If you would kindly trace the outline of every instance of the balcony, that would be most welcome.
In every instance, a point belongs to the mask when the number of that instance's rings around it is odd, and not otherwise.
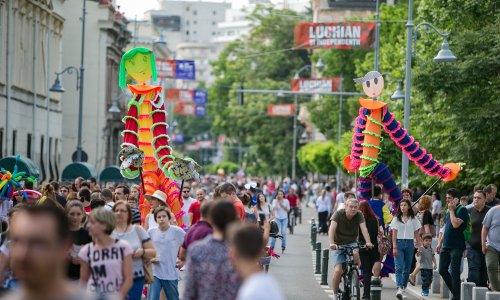
[[[373,9],[373,11],[376,7],[376,1],[374,0],[328,0],[328,7],[330,8],[347,9]],[[384,3],[387,1],[385,0],[380,0],[380,3]]]

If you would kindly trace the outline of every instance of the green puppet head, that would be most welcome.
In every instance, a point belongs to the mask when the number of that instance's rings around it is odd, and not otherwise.
[[[138,47],[130,50],[126,52],[123,56],[120,64],[119,81],[119,86],[124,89],[126,85],[126,74],[128,74],[135,80],[140,83],[144,83],[152,77],[153,82],[157,80],[157,74],[155,62],[155,56],[153,52],[149,49],[144,47]]]

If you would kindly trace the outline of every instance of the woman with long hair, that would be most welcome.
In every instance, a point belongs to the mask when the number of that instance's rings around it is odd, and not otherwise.
[[[73,244],[69,256],[68,273],[68,277],[72,280],[80,280],[80,260],[78,257],[79,252],[83,246],[91,242],[92,240],[87,230],[83,228],[83,224],[86,218],[86,214],[82,203],[76,200],[72,200],[67,203],[66,208],[66,213],[68,217],[69,223],[69,228],[71,232]]]
[[[265,220],[260,220],[260,218],[259,216],[259,221],[271,220],[271,212],[270,205],[269,205],[265,196],[263,193],[259,193],[257,196],[257,205],[256,203],[257,212],[259,215],[260,216],[260,214],[264,214],[265,218]]]
[[[288,222],[288,213],[290,210],[290,205],[288,200],[284,196],[284,192],[281,188],[277,192],[276,199],[273,200],[272,206],[272,213],[275,217],[276,222],[280,228],[280,232],[282,237],[281,243],[282,249],[282,253],[284,253],[286,246],[286,237]],[[271,249],[274,249],[276,241],[276,238],[273,237],[271,241]]]
[[[143,258],[148,258],[150,259],[156,256],[156,251],[151,240],[149,235],[142,227],[132,224],[132,213],[130,205],[125,201],[121,200],[116,202],[112,210],[116,219],[116,226],[111,236],[128,242],[132,248],[133,270],[133,284],[128,294],[128,300],[141,300],[145,277],[144,271]]]
[[[420,237],[422,238],[424,234],[431,234],[434,238],[436,234],[434,222],[431,211],[432,205],[432,198],[428,195],[423,195],[419,201],[418,208],[419,210],[416,216],[422,226],[419,230]],[[417,274],[420,272],[420,268],[419,264],[414,256],[414,258],[412,258],[416,261],[411,263],[416,265],[412,272],[409,276],[409,280],[410,284],[415,285],[416,279]]]
[[[328,186],[321,191],[321,195],[317,198],[316,202],[316,206],[318,215],[319,234],[324,234],[324,235],[328,234],[328,227],[327,220],[328,222],[328,217],[332,209],[332,206],[330,192],[330,187]]]
[[[81,261],[80,276],[80,284],[86,286],[88,292],[97,295],[118,295],[123,299],[127,298],[129,291],[132,286],[133,276],[132,271],[133,267],[132,256],[133,251],[128,242],[113,238],[111,234],[115,228],[116,224],[116,218],[112,212],[101,207],[91,211],[87,225],[88,230],[93,242],[86,245],[80,250],[79,257]]]
[[[381,268],[380,255],[378,248],[378,242],[377,238],[379,230],[379,224],[378,219],[367,201],[362,201],[359,206],[359,208],[365,219],[365,223],[369,233],[370,239],[374,246],[370,249],[361,249],[359,252],[364,278],[364,282],[363,299],[370,299],[371,282],[372,276],[379,277]],[[359,234],[359,240],[361,244],[365,244],[366,242],[360,229]]]
[[[413,240],[417,239],[417,253],[420,254],[422,245],[419,231],[421,224],[415,216],[412,208],[411,207],[411,201],[407,199],[402,199],[399,204],[399,208],[396,216],[391,222],[390,227],[392,231],[393,249],[395,260],[396,282],[398,289],[396,296],[400,300],[406,297],[406,289],[415,247]]]
[[[257,223],[258,217],[257,210],[255,206],[252,206],[252,200],[250,195],[246,193],[244,193],[238,197],[241,200],[244,207],[245,213],[245,221],[246,223],[255,224]]]

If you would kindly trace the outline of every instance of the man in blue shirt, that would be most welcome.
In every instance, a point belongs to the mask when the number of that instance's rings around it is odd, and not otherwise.
[[[444,232],[438,243],[437,252],[440,253],[439,269],[439,273],[443,279],[453,296],[453,300],[460,300],[460,286],[461,282],[460,277],[460,266],[463,253],[466,247],[463,233],[466,228],[466,223],[468,216],[468,211],[459,204],[459,194],[458,190],[452,188],[446,191],[446,198],[448,209],[445,219],[444,226]],[[451,274],[447,269],[451,268]]]

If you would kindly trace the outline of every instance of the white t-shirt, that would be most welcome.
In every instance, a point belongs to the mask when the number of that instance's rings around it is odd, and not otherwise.
[[[183,242],[185,234],[185,231],[177,226],[170,226],[168,230],[162,232],[159,227],[148,230],[148,232],[154,245],[159,257],[159,262],[152,263],[154,276],[162,280],[179,280],[179,274],[176,267],[177,257],[179,249]]]
[[[275,214],[275,217],[278,219],[287,219],[288,217],[288,212],[290,209],[290,205],[288,200],[284,198],[282,201],[283,201],[283,203],[287,209],[288,210],[286,210],[279,205],[277,199],[273,200],[272,204],[272,208],[273,210],[276,206]]]
[[[91,272],[87,285],[87,291],[93,293],[114,294],[119,292],[123,283],[123,261],[126,256],[132,255],[133,251],[128,242],[121,240],[117,240],[111,247],[97,249],[93,243],[90,243],[86,245],[80,250],[79,257],[82,261],[89,265]]]
[[[285,298],[283,293],[278,283],[273,276],[265,273],[260,272],[252,275],[244,281],[239,290],[237,296],[236,300],[266,300],[270,299],[277,300],[284,300]]]
[[[394,217],[390,225],[390,228],[394,230],[394,229],[397,230],[397,239],[409,239],[413,240],[414,238],[414,232],[419,229],[421,228],[421,224],[417,218],[416,217],[412,218],[409,218],[406,223],[402,222],[399,221],[397,217]]]
[[[196,202],[196,199],[190,197],[187,199],[183,199],[183,205],[182,210],[184,213],[182,217],[183,217],[183,223],[186,227],[188,224],[188,212],[190,207],[192,203]]]
[[[148,225],[148,230],[159,227],[158,226],[158,225],[154,218],[154,213],[152,212],[148,214],[146,218],[146,222]]]
[[[442,201],[437,199],[433,201],[432,206],[432,213],[435,214],[441,214],[442,210]]]

